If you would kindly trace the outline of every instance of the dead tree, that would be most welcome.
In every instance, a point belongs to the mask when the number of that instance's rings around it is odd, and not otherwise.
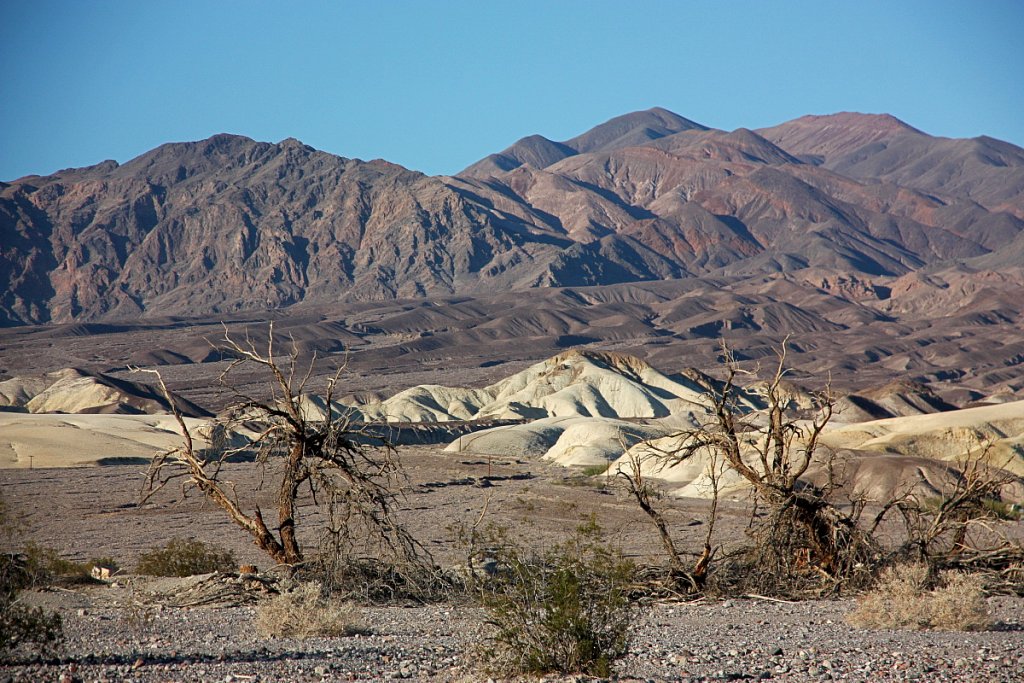
[[[671,454],[659,449],[651,443],[645,443],[641,448],[630,453],[628,469],[620,467],[615,474],[623,481],[626,490],[655,526],[668,559],[669,576],[674,584],[679,585],[688,593],[696,593],[704,588],[716,552],[713,542],[718,503],[718,486],[720,469],[714,461],[709,463],[707,473],[712,485],[711,505],[708,514],[703,549],[691,566],[685,564],[669,529],[668,524],[655,502],[659,494],[653,487],[644,472],[645,466],[649,466],[656,472],[666,466],[665,458]]]
[[[295,568],[307,559],[298,536],[300,492],[307,488],[314,501],[327,507],[330,520],[343,528],[329,528],[351,540],[372,544],[397,559],[420,562],[423,549],[396,520],[397,484],[401,471],[394,450],[386,442],[372,443],[372,437],[352,422],[348,414],[337,409],[333,401],[343,367],[327,380],[321,394],[322,414],[314,414],[304,396],[313,371],[313,362],[301,369],[295,344],[284,357],[275,354],[273,327],[271,323],[264,351],[249,336],[238,342],[225,330],[223,349],[233,360],[221,376],[220,382],[234,394],[234,400],[211,429],[211,435],[247,435],[237,447],[214,443],[211,449],[198,449],[187,425],[159,373],[152,369],[169,403],[183,436],[183,445],[155,457],[146,477],[144,501],[172,481],[181,481],[183,496],[194,487],[228,514],[229,518],[252,537],[254,544],[280,565]],[[243,454],[264,470],[257,490],[239,492],[223,475],[225,462]],[[236,388],[230,376],[241,366],[254,366],[265,373],[266,395],[257,397]],[[264,484],[276,488],[276,519],[269,523],[256,498]]]
[[[829,387],[813,395],[813,408],[803,411],[795,409],[783,384],[786,377],[786,340],[778,351],[778,362],[762,388],[764,409],[754,410],[742,405],[737,379],[743,372],[728,345],[722,343],[725,380],[707,393],[710,413],[706,423],[696,428],[683,430],[674,435],[679,446],[670,452],[658,454],[658,467],[670,467],[694,457],[707,458],[715,492],[713,504],[717,505],[720,476],[728,470],[740,476],[751,488],[755,507],[750,532],[754,542],[743,572],[746,586],[764,592],[793,592],[810,575],[818,585],[823,578],[832,588],[840,585],[879,554],[876,542],[857,523],[829,500],[834,483],[818,488],[801,479],[821,454],[820,437],[833,414],[835,399]],[[694,571],[698,576],[706,573],[712,557],[710,536]],[[643,508],[643,490],[638,488],[639,478],[633,476],[632,492]],[[763,518],[756,514],[762,505],[767,510]]]
[[[929,578],[934,579],[941,570],[951,569],[1011,575],[1024,577],[1024,549],[1019,541],[1010,541],[998,527],[1003,507],[1008,507],[1002,501],[1003,490],[1020,479],[1005,469],[1014,456],[1001,463],[993,463],[993,443],[988,443],[964,454],[956,463],[956,473],[948,490],[938,497],[923,497],[910,490],[888,502],[878,514],[878,521],[891,509],[897,509],[904,523],[907,538],[898,552],[899,559],[919,562],[929,567]]]

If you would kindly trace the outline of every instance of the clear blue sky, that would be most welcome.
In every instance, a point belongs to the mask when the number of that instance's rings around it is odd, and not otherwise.
[[[805,114],[848,110],[890,113],[927,132],[956,138],[987,134],[1024,146],[1024,3],[1019,0],[794,2],[660,2],[583,0],[432,2],[170,0],[0,0],[0,180],[96,163],[109,158],[123,162],[164,142],[201,139],[222,131],[274,142],[290,137],[341,156],[386,159],[428,173],[452,173],[530,133],[563,140],[616,115],[660,105],[709,126],[726,129],[768,126]]]

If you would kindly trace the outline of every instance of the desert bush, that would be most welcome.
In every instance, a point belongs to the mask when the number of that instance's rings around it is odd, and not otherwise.
[[[983,506],[995,519],[1007,521],[1017,521],[1024,518],[1024,509],[1018,504],[990,498],[983,501]]]
[[[313,637],[333,637],[353,635],[365,631],[361,624],[359,610],[353,603],[335,599],[328,595],[318,582],[304,582],[297,585],[292,591],[276,596],[259,607],[257,614],[257,630],[261,636],[302,638]]]
[[[476,582],[492,629],[478,650],[487,669],[503,674],[581,673],[607,677],[614,661],[624,655],[628,646],[628,632],[633,612],[627,590],[634,567],[618,553],[599,542],[599,528],[592,524],[581,527],[571,539],[542,553],[526,549],[510,542],[502,530],[493,530],[483,539],[497,571],[483,579],[476,577],[471,563],[470,574]]]
[[[181,577],[218,571],[227,572],[234,571],[237,565],[234,555],[229,551],[195,540],[175,538],[162,547],[143,554],[138,558],[137,573],[156,576],[170,576]]]
[[[905,560],[928,565],[932,578],[943,570],[965,571],[980,575],[989,591],[1021,592],[1020,576],[1024,561],[1024,544],[1003,532],[1000,522],[1014,520],[1018,507],[1001,499],[1004,489],[1016,478],[1005,468],[1010,462],[993,462],[991,442],[969,450],[956,463],[957,475],[942,497],[917,497],[911,490],[894,498],[885,507],[899,512],[905,527],[906,539],[894,555]]]
[[[63,638],[62,621],[60,614],[48,612],[40,607],[30,607],[19,603],[15,592],[0,592],[0,657],[4,657],[23,646],[33,647],[41,652],[48,652]]]
[[[48,612],[42,608],[26,606],[19,601],[18,591],[33,585],[35,577],[27,554],[16,550],[20,541],[21,521],[12,511],[0,491],[0,658],[6,659],[9,655],[20,648],[29,647],[45,653],[52,649],[63,637],[62,620],[59,614]]]
[[[26,543],[20,552],[11,557],[17,561],[23,587],[38,587],[56,583],[69,584],[86,584],[96,581],[92,576],[92,569],[97,566],[107,567],[115,571],[119,568],[118,562],[109,557],[93,558],[85,562],[79,562],[62,557],[55,549],[38,545],[34,543]]]
[[[64,558],[55,549],[38,545],[33,543],[29,543],[24,546],[22,553],[25,561],[25,570],[32,586],[41,586],[62,579],[76,580],[89,578],[94,561],[82,563]]]
[[[847,622],[856,627],[875,629],[974,631],[987,629],[991,624],[984,598],[981,579],[977,576],[961,572],[941,572],[933,583],[927,564],[894,565],[884,570],[875,588],[858,599],[857,607],[847,616]]]
[[[363,604],[390,605],[428,604],[451,601],[460,593],[465,593],[464,587],[457,582],[454,577],[436,567],[416,562],[383,561],[376,558],[364,557],[360,558],[336,551],[329,540],[322,544],[320,551],[302,566],[294,575],[297,580],[319,582],[327,593]]]

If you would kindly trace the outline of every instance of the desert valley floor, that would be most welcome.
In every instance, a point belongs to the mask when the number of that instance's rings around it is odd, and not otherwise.
[[[0,665],[0,675],[15,681],[59,680],[153,681],[296,681],[404,679],[438,681],[483,681],[489,678],[474,667],[472,654],[484,616],[476,607],[456,605],[362,608],[366,633],[355,638],[294,640],[257,638],[252,631],[253,606],[154,607],[182,599],[180,582],[125,576],[112,585],[60,588],[33,594],[30,600],[62,612],[69,640],[64,662]],[[873,631],[852,628],[843,621],[853,600],[787,602],[751,597],[724,600],[696,599],[642,604],[633,644],[619,669],[619,681],[779,680],[784,681],[1019,681],[1024,670],[1024,598],[992,597],[989,602],[996,629],[979,633]],[[561,467],[519,460],[454,456],[426,446],[401,449],[409,476],[402,517],[443,564],[466,559],[452,537],[452,524],[473,522],[485,505],[496,522],[509,524],[525,542],[543,544],[565,537],[566,531],[595,513],[608,539],[638,560],[659,554],[657,535],[622,490],[589,480]],[[142,470],[137,464],[98,467],[4,470],[0,475],[9,502],[25,513],[35,541],[77,559],[109,554],[130,567],[138,553],[182,532],[232,549],[240,561],[267,564],[247,539],[216,510],[194,497],[182,503],[170,492],[145,509],[137,506]],[[668,519],[683,548],[697,548],[702,541],[708,508],[700,501],[666,501]],[[741,537],[747,513],[727,503],[720,521],[723,536]],[[243,485],[252,474],[235,464],[229,475]]]

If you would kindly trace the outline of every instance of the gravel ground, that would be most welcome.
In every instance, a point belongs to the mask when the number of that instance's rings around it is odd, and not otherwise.
[[[364,608],[365,633],[347,638],[263,639],[254,632],[255,607],[142,609],[125,607],[129,589],[122,587],[71,592],[61,591],[33,595],[34,601],[62,611],[67,639],[56,660],[43,663],[26,660],[0,665],[0,681],[133,681],[137,683],[175,681],[364,681],[394,679],[433,681],[487,681],[488,675],[474,668],[472,653],[482,629],[483,612],[470,607]],[[842,621],[852,601],[813,601],[791,604],[752,599],[644,606],[640,611],[629,654],[617,664],[616,679],[627,681],[716,681],[720,680],[841,681],[1003,682],[1024,681],[1024,598],[991,597],[990,608],[997,624],[994,630],[974,633],[873,631],[853,629]]]
[[[131,606],[135,595],[127,580],[119,579],[117,587],[78,587],[31,594],[27,599],[62,613],[67,639],[56,659],[43,663],[27,660],[0,662],[0,682],[94,681],[185,682],[421,680],[467,682],[488,680],[474,665],[473,651],[484,631],[482,611],[467,607],[363,608],[366,634],[344,638],[295,640],[259,638],[254,630],[255,607],[145,608]],[[1024,682],[1024,598],[999,597],[988,600],[997,627],[980,633],[870,631],[854,629],[843,622],[852,601],[785,603],[756,599],[641,606],[629,654],[617,664],[616,677],[626,681],[707,681],[732,680],[825,681]],[[567,479],[566,470],[535,463],[453,457],[427,447],[402,450],[410,480],[401,516],[445,566],[465,558],[451,542],[450,523],[475,519],[486,506],[495,521],[511,526],[520,538],[544,545],[560,538],[594,514],[614,542],[637,560],[659,557],[660,547],[651,525],[621,491],[608,491]],[[105,554],[132,568],[139,553],[180,534],[229,547],[241,562],[266,563],[245,537],[219,511],[194,496],[183,503],[170,494],[148,506],[136,506],[140,468],[126,467],[0,471],[4,497],[22,518],[30,539],[78,561]],[[665,499],[666,515],[682,547],[697,547],[703,536],[704,502]],[[724,538],[741,538],[748,513],[723,501],[717,527]],[[233,479],[251,487],[252,469],[233,464],[227,470]]]

